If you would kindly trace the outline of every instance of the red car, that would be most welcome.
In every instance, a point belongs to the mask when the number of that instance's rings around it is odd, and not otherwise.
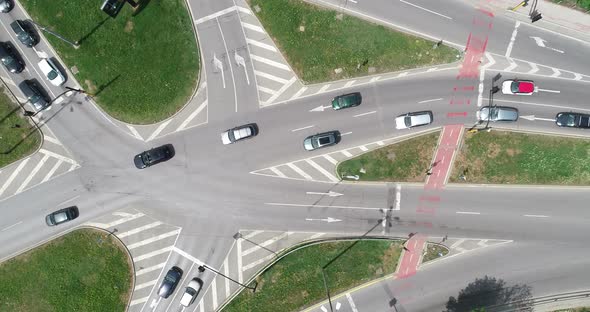
[[[537,90],[536,89],[533,81],[527,80],[519,80],[516,79],[512,80],[505,80],[502,84],[502,94],[523,95],[530,95]]]

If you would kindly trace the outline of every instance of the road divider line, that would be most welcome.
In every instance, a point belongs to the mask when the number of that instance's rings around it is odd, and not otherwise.
[[[404,0],[401,0],[399,1],[408,5],[412,6],[438,16],[451,20],[453,20],[454,19],[450,17],[442,14],[425,8],[412,3],[408,2]]]
[[[291,132],[295,132],[307,129],[314,127],[314,125],[310,125],[312,126],[308,126],[304,127],[291,130]]]
[[[326,205],[303,204],[278,203],[274,203],[270,202],[272,203],[265,203],[265,205],[276,206],[298,207],[304,207],[311,208],[309,207],[320,208],[324,208],[345,209],[349,209],[354,210],[352,209],[367,210],[378,210],[387,209],[383,207],[380,208],[352,206]]]
[[[555,90],[543,89],[539,88],[536,90],[543,92],[556,93],[560,93],[560,91],[559,90]]]
[[[368,115],[376,113],[378,111],[372,111],[368,112],[355,115],[352,117],[359,117]]]
[[[482,213],[477,212],[461,211],[457,211],[456,214],[462,214],[475,215],[479,215]]]
[[[507,57],[509,58],[512,51],[515,40],[518,30],[517,30],[520,25],[520,21],[516,21],[514,29],[509,43],[506,50],[505,57]]]
[[[528,215],[522,215],[525,217],[543,218],[547,218],[550,216],[544,215],[532,215],[526,214]]]
[[[3,232],[20,224],[24,222],[20,221],[16,223],[6,227],[1,230],[0,232]]]
[[[420,101],[417,103],[421,104],[431,102],[443,100],[443,98],[439,98],[435,99],[432,99]]]

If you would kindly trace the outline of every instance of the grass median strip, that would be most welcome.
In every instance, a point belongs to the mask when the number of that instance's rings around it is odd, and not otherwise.
[[[401,142],[386,146],[345,161],[338,165],[337,169],[340,176],[353,175],[358,175],[360,181],[414,182],[423,182],[426,176],[425,172],[429,168],[436,146],[440,132],[438,132],[418,136]]]
[[[425,256],[423,256],[422,263],[427,263],[425,262],[431,261],[438,258],[446,256],[449,252],[448,248],[438,244],[427,243]]]
[[[21,2],[36,22],[60,34],[71,41],[80,41],[80,48],[76,49],[51,35],[44,34],[69,68],[76,67],[79,72],[73,74],[85,90],[96,95],[96,100],[103,109],[114,117],[127,122],[141,124],[157,122],[170,116],[180,109],[191,96],[199,74],[199,57],[190,16],[184,0],[148,1],[139,1],[148,4],[135,15],[131,6],[126,4],[117,17],[113,19],[100,10],[100,4],[95,0],[56,0],[48,1],[22,0]]]
[[[466,134],[465,141],[455,160],[454,169],[450,179],[451,182],[514,184],[543,184],[566,185],[590,185],[590,140],[543,135],[517,133],[502,131],[493,131],[488,133]],[[465,176],[465,180],[460,179],[461,174]]]
[[[36,127],[31,125],[22,115],[22,110],[19,105],[11,100],[3,87],[0,87],[0,168],[6,166],[35,152],[41,143],[41,136]]]
[[[109,234],[94,230],[82,229],[67,234],[48,243],[0,264],[0,311],[7,311],[125,311],[131,291],[132,270],[125,251]]]
[[[300,79],[307,83],[314,83],[407,69],[436,64],[449,63],[458,59],[459,52],[452,48],[442,45],[434,49],[434,42],[388,29],[382,26],[334,11],[325,9],[299,0],[249,0],[256,14],[276,44],[281,50]]]
[[[256,294],[245,289],[222,311],[226,312],[243,311],[255,311],[260,312],[269,311],[297,311],[327,298],[323,282],[322,267],[351,245],[353,241],[342,241],[338,242],[330,242],[313,245],[297,250],[283,258],[259,276]],[[374,279],[394,272],[401,253],[401,242],[385,240],[361,240],[327,267],[326,272],[329,289],[332,297],[340,292]]]
[[[586,13],[590,13],[590,0],[551,0],[551,3],[552,2],[566,6],[572,8],[577,9]]]

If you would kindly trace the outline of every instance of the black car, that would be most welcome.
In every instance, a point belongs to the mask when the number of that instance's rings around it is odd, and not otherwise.
[[[6,13],[10,12],[13,8],[14,7],[14,3],[13,0],[0,0],[0,12]]]
[[[34,108],[38,112],[44,109],[49,105],[50,101],[46,93],[43,88],[39,86],[38,82],[35,80],[25,80],[18,85],[20,89]]]
[[[569,112],[561,112],[556,115],[556,124],[561,127],[568,127],[581,128],[590,129],[590,115],[581,113]]]
[[[37,44],[39,39],[34,31],[32,26],[27,22],[21,20],[17,20],[9,24],[17,36],[20,42],[24,45],[31,48]]]
[[[0,60],[9,72],[16,73],[21,73],[24,69],[24,64],[19,56],[16,52],[11,43],[7,42],[2,42],[4,43],[0,43]]]
[[[76,219],[79,215],[79,211],[77,207],[76,206],[72,206],[54,212],[46,216],[46,222],[48,226],[54,226]]]
[[[171,144],[167,144],[162,146],[150,149],[139,154],[134,157],[134,162],[135,166],[139,169],[143,169],[151,166],[158,163],[171,159],[174,155],[174,149]]]
[[[176,287],[181,279],[183,272],[181,269],[174,265],[166,274],[158,290],[158,295],[165,299],[169,297],[174,291]]]
[[[353,93],[336,96],[332,101],[332,107],[334,110],[338,110],[351,107],[355,107],[361,104],[362,100],[362,96],[361,96],[360,92],[355,92]]]

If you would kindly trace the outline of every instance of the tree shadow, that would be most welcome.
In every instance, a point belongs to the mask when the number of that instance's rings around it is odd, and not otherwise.
[[[118,75],[105,84],[104,85],[100,85],[97,89],[98,90],[91,95],[95,96],[98,96],[99,94],[110,86],[118,80],[121,76],[121,74],[118,74]]]
[[[77,44],[80,45],[85,41],[99,29],[102,25],[106,23],[106,21],[110,19],[110,17],[107,17],[101,21],[95,26],[86,34],[76,41]]]
[[[134,17],[140,14],[147,6],[150,2],[152,0],[140,0],[138,1],[138,5],[134,10],[132,17]]]
[[[2,123],[11,116],[21,109],[21,108],[22,107],[18,106],[16,107],[5,116],[0,119],[0,124]]]

